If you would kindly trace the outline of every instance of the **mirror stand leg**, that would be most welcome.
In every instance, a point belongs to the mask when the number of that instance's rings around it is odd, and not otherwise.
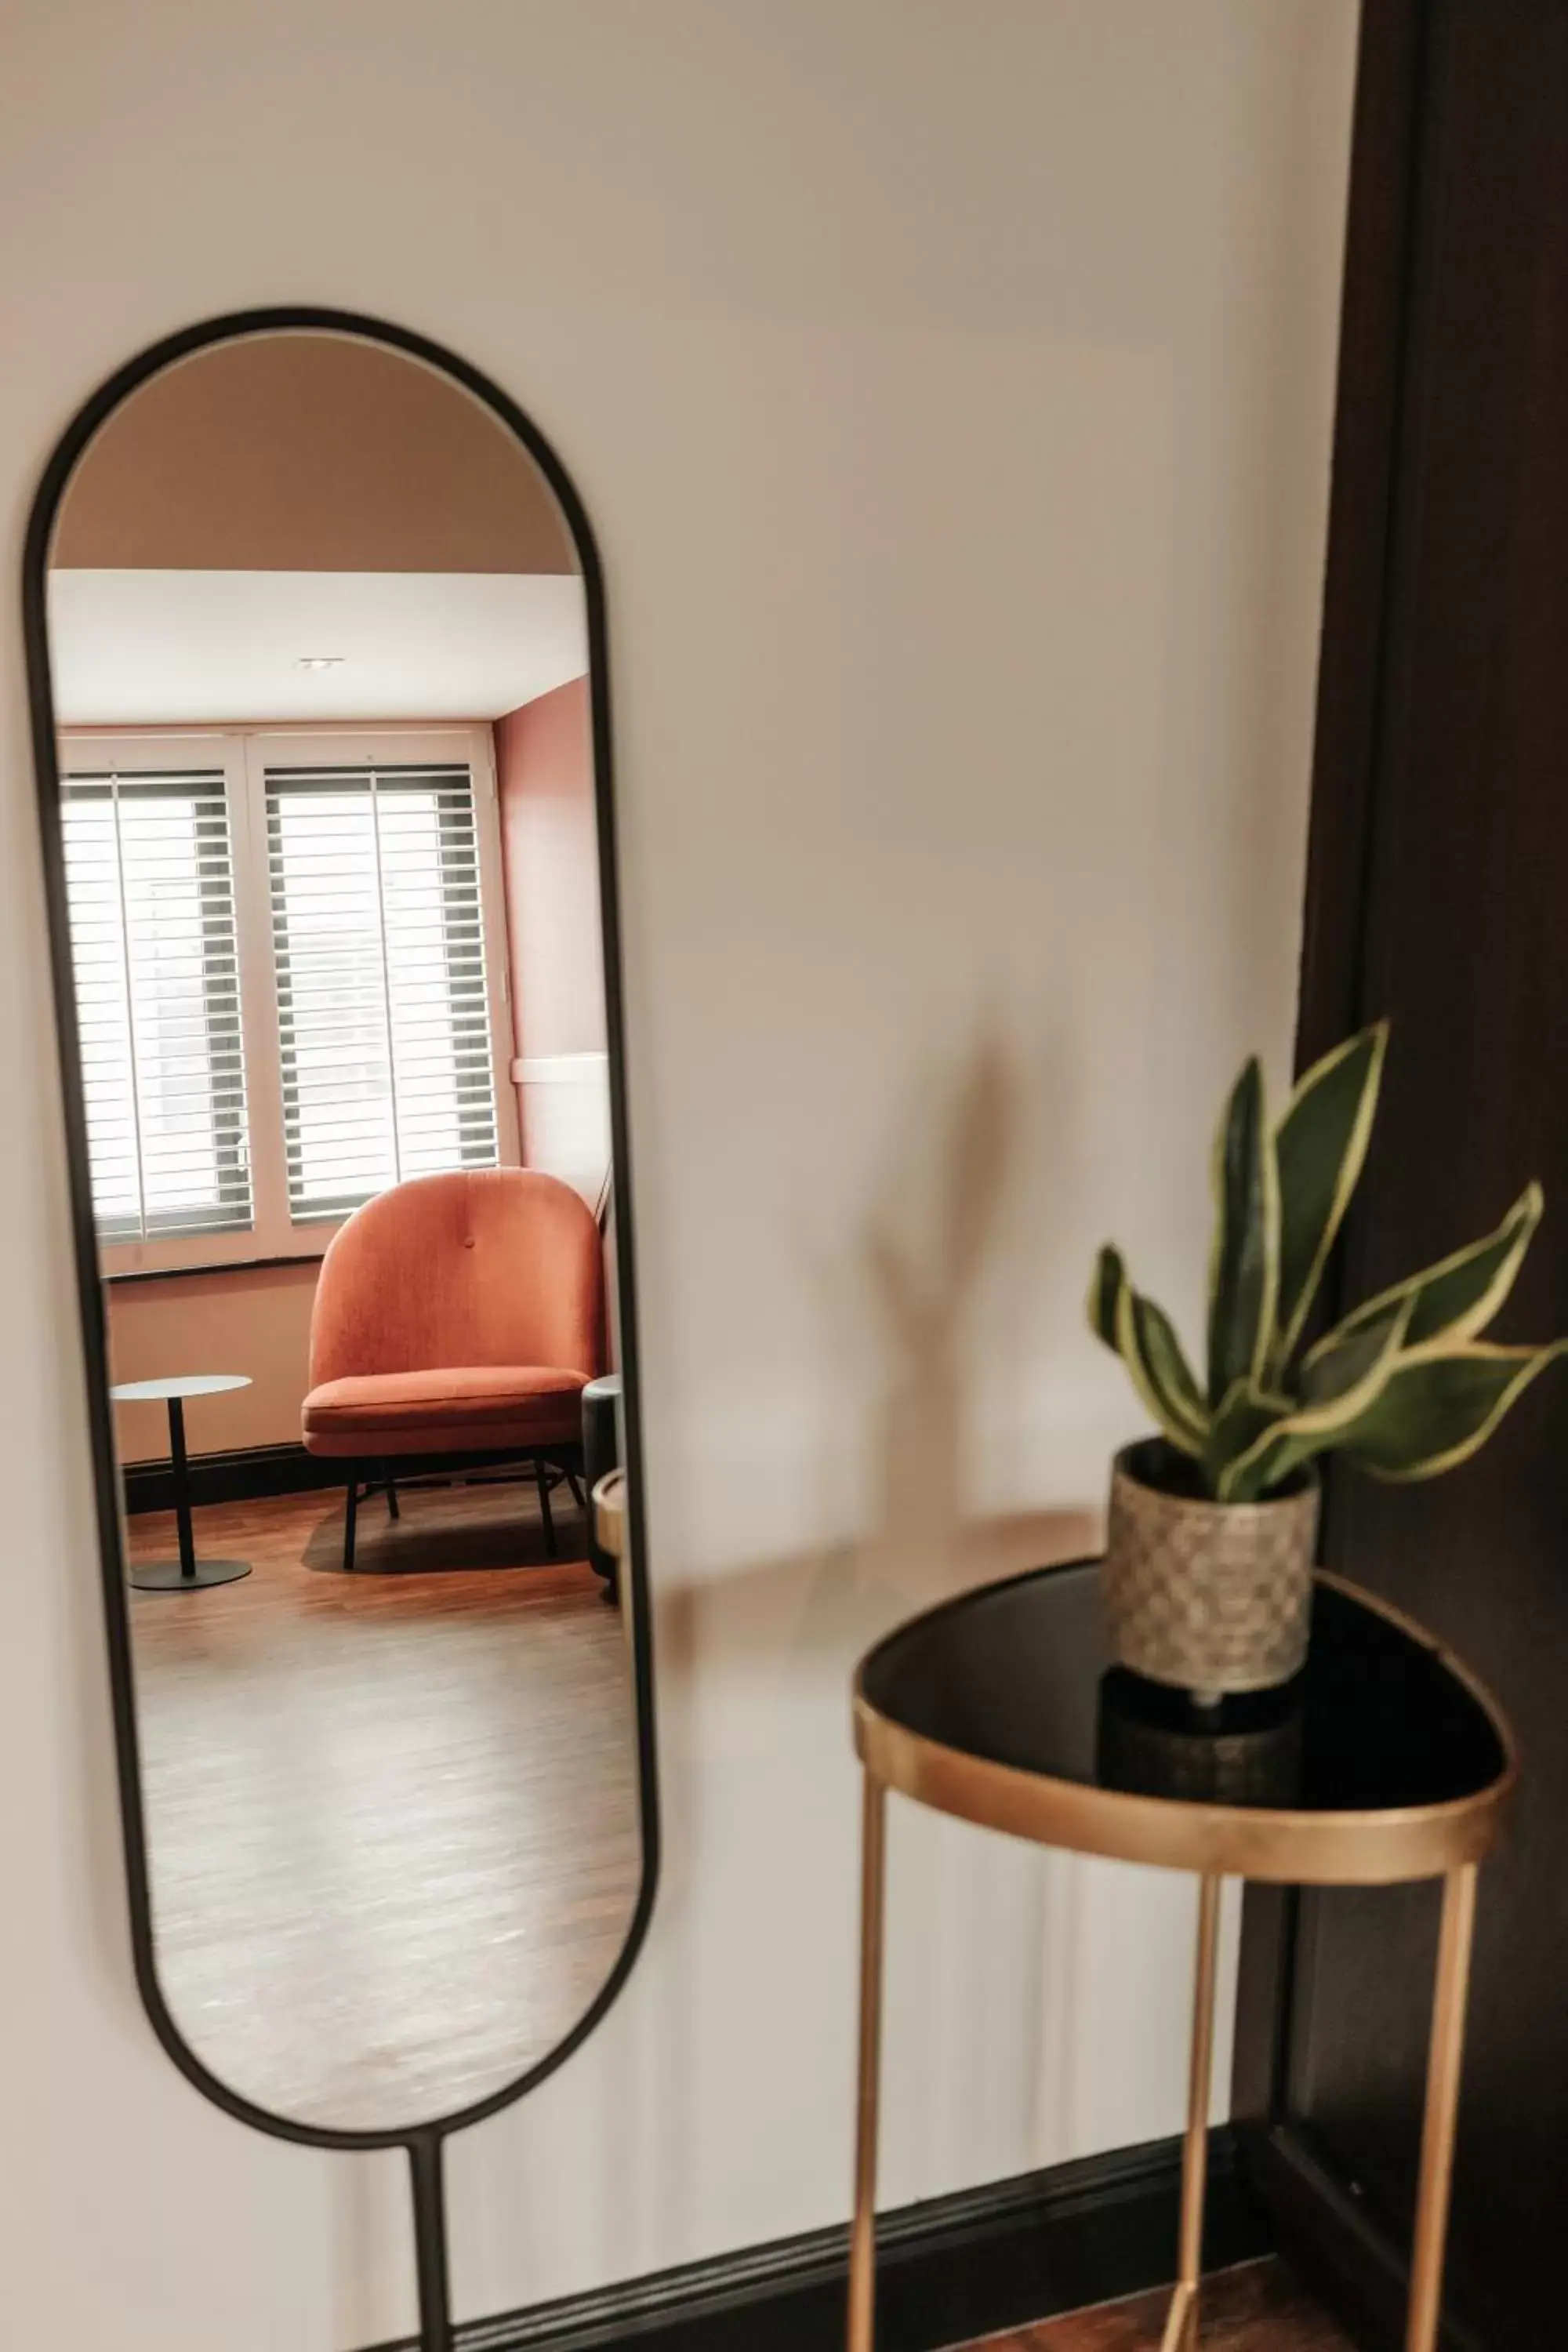
[[[420,2326],[420,2352],[452,2352],[453,2338],[448,2294],[447,2226],[441,2138],[435,2134],[409,2143]]]
[[[864,1774],[863,1790],[858,2074],[855,2187],[848,2284],[847,2352],[873,2352],[875,2329],[875,2209],[878,2142],[885,1875],[885,1790],[868,1768]]]

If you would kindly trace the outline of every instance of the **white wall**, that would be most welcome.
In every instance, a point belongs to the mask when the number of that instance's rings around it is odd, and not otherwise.
[[[10,0],[0,119],[1,515],[12,581],[31,487],[68,411],[128,352],[202,313],[288,299],[363,307],[447,340],[530,406],[572,467],[603,536],[615,641],[668,1871],[647,1957],[608,2026],[543,2093],[455,2150],[457,2298],[467,2314],[821,2223],[847,2208],[855,1807],[845,1683],[865,1640],[927,1593],[1082,1540],[1111,1448],[1138,1415],[1079,1328],[1089,1252],[1107,1232],[1190,1314],[1200,1270],[1207,1129],[1222,1083],[1249,1044],[1283,1064],[1291,1022],[1354,15],[1350,0]],[[342,2159],[253,2137],[184,2087],[142,2022],[126,1965],[16,614],[0,634],[0,1212],[9,1241],[0,1360],[6,1585],[0,1660],[6,1871],[0,2018],[9,2319],[64,2352],[337,2352],[412,2322],[396,2160]],[[897,1821],[886,2197],[898,2200],[1178,2126],[1190,1897],[1179,1882],[1068,1864],[902,1813]]]

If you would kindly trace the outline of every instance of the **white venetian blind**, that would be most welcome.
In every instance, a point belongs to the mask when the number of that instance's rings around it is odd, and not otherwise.
[[[204,769],[155,773],[69,772],[64,780],[64,853],[94,1210],[102,1241],[121,1242],[248,1228],[252,1212],[230,834],[223,772]]]
[[[294,1222],[346,1212],[404,1177],[497,1162],[498,1144],[473,789],[468,767],[455,765],[266,769],[266,800],[289,1213]]]

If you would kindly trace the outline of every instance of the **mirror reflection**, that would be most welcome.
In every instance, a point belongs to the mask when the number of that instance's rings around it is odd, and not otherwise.
[[[1247,1693],[1228,1694],[1213,1708],[1195,1705],[1187,1692],[1147,1680],[1120,1665],[1106,1670],[1100,1682],[1096,1762],[1099,1780],[1107,1788],[1179,1801],[1288,1809],[1300,1803],[1304,1758],[1305,1714],[1301,1691],[1294,1683]]]
[[[557,2047],[605,1984],[627,1937],[644,1872],[629,1611],[589,1524],[588,1490],[621,1459],[605,999],[584,588],[571,530],[527,447],[457,381],[394,348],[339,333],[288,331],[211,345],[149,380],[106,419],[68,482],[52,549],[48,612],[77,1034],[110,1364],[157,1975],[179,2033],[226,2086],[276,2116],[330,2129],[390,2131],[460,2111],[500,2091]]]

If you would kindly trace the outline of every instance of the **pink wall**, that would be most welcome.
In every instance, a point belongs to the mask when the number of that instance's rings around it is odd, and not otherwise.
[[[166,373],[114,412],[95,436],[69,485],[50,562],[58,567],[318,571],[563,573],[576,570],[576,555],[547,486],[499,419],[441,375],[375,344],[321,334],[284,334],[214,346]]]
[[[187,1407],[187,1441],[192,1454],[300,1442],[301,1401],[308,1385],[309,1328],[320,1264],[309,1260],[276,1267],[223,1269],[109,1286],[107,1296],[111,1379],[118,1382],[162,1377],[175,1371],[231,1372],[247,1375],[252,1386],[195,1402]],[[162,1403],[138,1402],[116,1406],[117,1440],[122,1462],[166,1458],[170,1448],[166,1409]]]
[[[560,1175],[595,1202],[608,1165],[605,1028],[588,683],[584,677],[503,716],[495,730],[506,891],[517,1089],[525,1163]]]

